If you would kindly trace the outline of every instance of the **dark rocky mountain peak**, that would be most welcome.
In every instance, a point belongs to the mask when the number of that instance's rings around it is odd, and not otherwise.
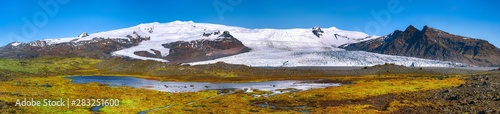
[[[428,26],[426,25],[425,24],[422,30],[423,31],[427,31],[429,29],[433,29]]]
[[[405,30],[405,32],[420,32],[420,30],[419,30],[412,25],[409,25]]]
[[[234,38],[230,33],[229,31],[225,31],[218,37],[221,38]]]

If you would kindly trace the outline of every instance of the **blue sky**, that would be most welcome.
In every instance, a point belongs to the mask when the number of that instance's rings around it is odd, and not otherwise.
[[[10,42],[17,41],[25,42],[47,38],[71,37],[76,36],[83,32],[91,33],[129,27],[142,23],[157,22],[170,22],[176,20],[212,23],[253,28],[309,28],[314,26],[327,27],[335,26],[340,29],[362,31],[372,35],[386,35],[397,29],[403,30],[410,24],[420,29],[426,25],[456,34],[487,40],[500,48],[500,9],[498,0],[374,0],[252,0],[8,0],[1,0],[0,5],[0,41],[0,45],[4,45]],[[45,3],[57,3],[57,5],[42,5]],[[44,10],[44,6],[48,6],[49,10]]]

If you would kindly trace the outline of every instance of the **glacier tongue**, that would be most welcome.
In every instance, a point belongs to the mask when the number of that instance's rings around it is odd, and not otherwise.
[[[361,51],[293,51],[268,50],[264,51],[253,51],[241,54],[228,57],[221,58],[213,60],[189,63],[193,65],[217,63],[219,61],[223,61],[227,63],[236,64],[242,64],[252,66],[260,66],[283,67],[308,66],[371,66],[381,64],[390,63],[394,63],[398,65],[411,66],[413,63],[415,67],[444,67],[465,66],[465,64],[458,63],[445,61],[431,60],[410,57],[386,55],[380,54]]]

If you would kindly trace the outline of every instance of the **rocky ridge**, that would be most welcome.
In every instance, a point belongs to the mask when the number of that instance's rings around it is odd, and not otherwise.
[[[500,50],[488,42],[488,41],[477,39],[456,35],[426,26],[421,31],[410,25],[405,31],[396,30],[391,34],[381,38],[361,42],[342,46],[340,47],[350,50],[360,50],[384,54],[423,58],[428,59],[459,62],[479,66],[500,66]]]

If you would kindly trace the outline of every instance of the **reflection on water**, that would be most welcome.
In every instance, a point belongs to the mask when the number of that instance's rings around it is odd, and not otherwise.
[[[197,82],[164,82],[153,80],[149,80],[138,78],[133,77],[115,76],[76,76],[72,77],[66,77],[72,80],[72,82],[77,83],[88,83],[95,82],[105,84],[112,86],[127,86],[139,88],[144,88],[151,89],[168,92],[195,92],[203,90],[243,90],[249,92],[255,89],[259,90],[270,91],[276,94],[293,91],[305,90],[317,88],[323,88],[333,86],[340,86],[340,83],[307,83],[303,81],[295,81],[291,80],[281,81],[252,82],[238,83],[219,83]]]

